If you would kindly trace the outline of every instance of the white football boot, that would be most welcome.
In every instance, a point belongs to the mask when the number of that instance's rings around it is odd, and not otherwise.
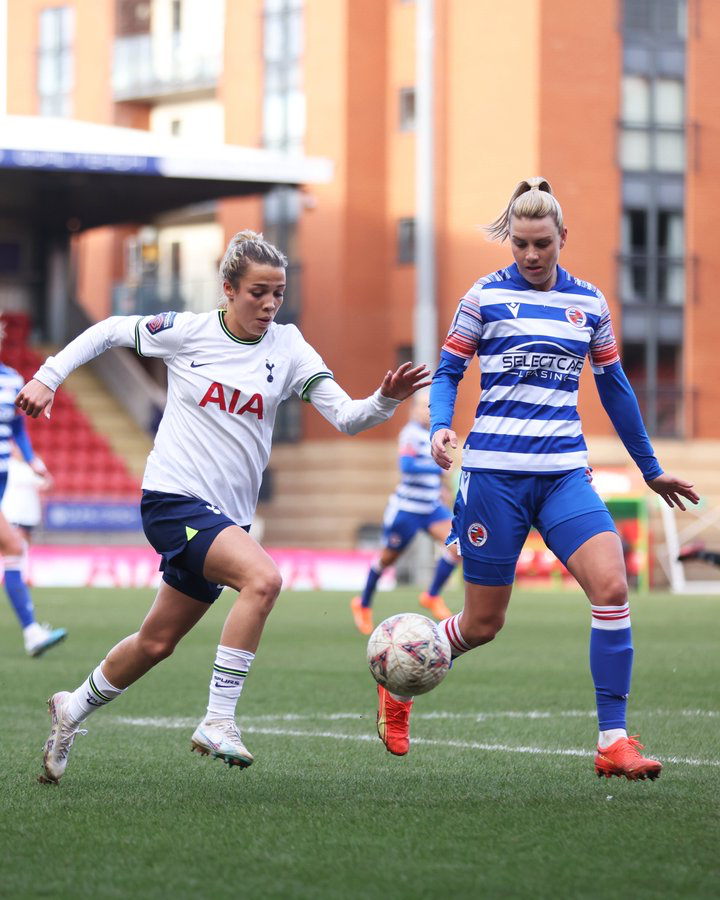
[[[64,691],[54,694],[48,701],[48,708],[52,721],[51,731],[44,747],[43,763],[44,773],[37,778],[42,783],[57,784],[64,773],[67,765],[68,756],[77,734],[87,734],[87,730],[78,728],[79,723],[69,718],[66,710],[67,700],[70,696],[70,692]]]
[[[37,623],[33,623],[24,629],[23,633],[25,648],[26,652],[32,657],[38,657],[47,650],[64,640],[68,633],[66,629],[62,628],[53,629],[47,625],[41,625]]]
[[[249,767],[255,759],[243,744],[240,732],[234,720],[230,719],[215,719],[213,720],[204,720],[199,724],[191,738],[191,750],[222,760],[231,766]]]

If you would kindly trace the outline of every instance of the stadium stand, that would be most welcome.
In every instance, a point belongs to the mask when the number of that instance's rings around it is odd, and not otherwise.
[[[122,456],[115,451],[106,437],[95,429],[92,421],[78,406],[71,392],[62,387],[56,394],[50,421],[25,420],[36,453],[43,459],[54,479],[53,485],[47,496],[48,500],[62,499],[69,500],[137,501],[140,490],[140,478],[131,472]],[[21,313],[3,312],[2,317],[6,330],[1,357],[4,363],[16,369],[27,381],[43,362],[43,358],[29,343],[31,326],[29,317]]]

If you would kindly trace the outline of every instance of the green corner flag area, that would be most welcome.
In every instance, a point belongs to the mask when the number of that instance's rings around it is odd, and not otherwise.
[[[628,728],[665,767],[656,783],[596,778],[592,762],[598,730],[586,647],[591,615],[581,594],[518,593],[511,602],[506,626],[495,642],[457,661],[442,685],[413,704],[410,754],[401,758],[389,755],[375,733],[376,689],[365,660],[366,641],[353,627],[347,594],[312,591],[281,594],[238,707],[237,721],[256,763],[244,772],[190,752],[190,738],[206,707],[209,664],[231,595],[227,592],[166,662],[83,725],[60,786],[38,784],[42,747],[50,726],[45,700],[55,691],[75,688],[112,644],[134,629],[153,598],[150,590],[35,590],[35,600],[46,616],[67,626],[70,637],[51,654],[32,660],[21,651],[10,607],[0,607],[0,672],[3,733],[0,742],[0,897],[27,898],[393,898],[500,898],[717,897],[720,880],[720,667],[718,597],[651,595],[630,599],[636,655]],[[378,596],[375,622],[398,611],[417,611],[417,593],[402,589]],[[453,611],[462,607],[459,591],[445,596]]]

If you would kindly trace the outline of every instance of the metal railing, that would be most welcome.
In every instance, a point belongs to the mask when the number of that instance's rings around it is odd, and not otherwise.
[[[118,101],[142,99],[200,90],[209,90],[216,86],[222,67],[222,35],[214,42],[200,44],[192,35],[181,32],[170,35],[157,35],[145,34],[115,38],[112,83],[114,99]]]

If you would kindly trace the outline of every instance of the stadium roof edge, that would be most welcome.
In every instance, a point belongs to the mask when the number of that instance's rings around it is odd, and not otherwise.
[[[217,145],[135,129],[62,118],[6,115],[0,117],[0,168],[34,168],[73,171],[96,171],[156,175],[172,178],[184,178],[290,184],[326,183],[332,178],[333,164],[329,159],[287,154],[268,150],[227,144]]]

